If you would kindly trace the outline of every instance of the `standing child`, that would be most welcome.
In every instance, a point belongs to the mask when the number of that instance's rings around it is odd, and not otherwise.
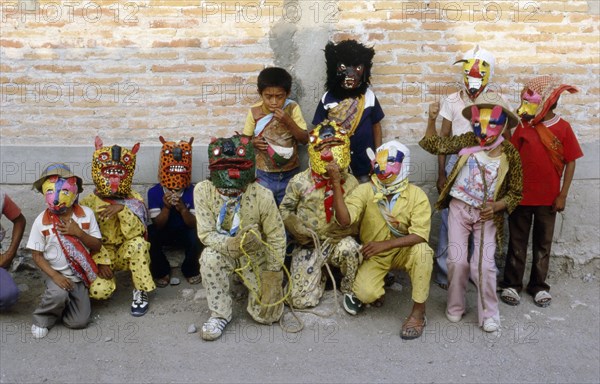
[[[496,268],[494,256],[497,243],[501,244],[504,209],[511,213],[521,200],[522,180],[521,162],[517,150],[502,135],[503,130],[512,128],[518,124],[518,117],[507,108],[499,94],[484,93],[462,111],[463,116],[471,122],[472,131],[459,136],[441,137],[437,135],[431,115],[425,136],[418,144],[433,155],[458,153],[459,158],[441,192],[436,207],[440,209],[449,207],[448,230],[449,246],[448,253],[448,271],[449,283],[446,316],[452,322],[460,321],[466,309],[466,290],[469,277],[474,281],[478,291],[478,322],[485,332],[493,332],[499,329],[500,324],[496,286]],[[474,243],[473,252],[469,256],[468,241],[472,233]],[[435,115],[435,108],[430,107],[430,114]]]
[[[43,172],[41,176],[33,185],[35,189],[44,194],[48,208],[37,217],[32,227],[27,246],[32,252],[33,260],[46,276],[46,289],[37,308],[33,314],[32,334],[34,338],[42,338],[46,336],[49,328],[53,326],[57,320],[62,319],[63,325],[70,328],[86,328],[91,314],[91,308],[88,289],[96,278],[98,270],[90,254],[98,252],[102,248],[101,234],[93,212],[90,208],[81,206],[76,202],[82,190],[82,179],[74,175],[64,163],[50,164]]]
[[[292,77],[284,68],[271,67],[260,71],[257,81],[258,92],[262,100],[251,107],[246,119],[243,135],[253,138],[253,143],[256,150],[256,174],[258,183],[271,190],[278,206],[283,198],[289,180],[299,172],[298,143],[307,144],[308,136],[306,124],[299,106],[295,101],[288,99],[291,92]]]
[[[382,131],[381,124],[384,114],[378,100],[373,91],[369,88],[371,72],[375,50],[367,47],[354,40],[346,40],[335,44],[329,41],[325,48],[325,54],[327,70],[326,92],[322,97],[315,112],[312,123],[316,126],[326,119],[334,121],[347,131],[350,138],[351,161],[350,166],[352,173],[360,183],[366,183],[370,181],[371,162],[366,153],[367,147],[374,151],[382,144]]]
[[[439,115],[443,118],[440,133],[441,137],[456,136],[471,131],[471,123],[463,117],[462,110],[481,94],[490,90],[487,86],[493,78],[495,62],[494,56],[488,51],[477,46],[464,54],[463,58],[453,64],[462,64],[463,86],[459,91],[451,94],[442,100]],[[448,237],[448,208],[440,211],[441,222],[439,232],[434,268],[434,282],[443,289],[448,289],[447,263]],[[442,190],[446,181],[458,158],[456,154],[448,156],[441,153],[438,157],[438,177],[436,186],[439,194]]]
[[[570,124],[553,112],[561,93],[565,91],[572,93],[577,92],[576,88],[563,84],[549,76],[540,76],[528,82],[521,95],[522,102],[517,112],[523,119],[512,136],[512,142],[520,153],[523,164],[523,199],[520,204],[509,217],[509,243],[504,278],[502,285],[505,289],[501,293],[501,300],[510,305],[518,305],[523,284],[529,237],[533,220],[532,250],[533,259],[527,292],[534,297],[534,303],[540,307],[548,307],[553,299],[549,293],[550,286],[546,284],[556,213],[564,210],[577,159],[584,156]],[[561,177],[563,181],[561,188]]]
[[[26,224],[26,219],[22,214],[20,209],[12,200],[9,196],[0,190],[0,217],[3,215],[13,223],[11,243],[7,250],[0,253],[0,311],[6,310],[10,307],[15,304],[18,298],[19,292],[18,288],[11,275],[7,270],[10,266],[17,252],[19,246],[22,239]],[[0,224],[0,243],[4,238],[6,233]]]

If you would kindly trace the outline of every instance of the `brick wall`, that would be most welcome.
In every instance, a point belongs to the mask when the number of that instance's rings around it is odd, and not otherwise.
[[[311,120],[317,100],[323,91],[324,69],[322,48],[326,39],[354,38],[375,46],[377,51],[372,82],[387,115],[383,123],[385,137],[401,136],[405,142],[416,143],[424,128],[427,103],[456,89],[460,68],[451,64],[476,43],[495,53],[498,62],[494,82],[516,107],[521,83],[536,74],[557,74],[582,92],[564,97],[559,110],[572,123],[583,143],[598,140],[598,103],[598,16],[586,1],[335,1],[331,0],[271,1],[134,0],[129,2],[112,0],[75,1],[25,0],[1,0],[1,126],[2,145],[47,144],[88,144],[97,133],[108,142],[129,142],[156,143],[159,134],[175,138],[195,136],[197,143],[207,143],[211,135],[226,135],[242,128],[247,107],[256,100],[255,83],[257,72],[269,65],[285,65],[302,87],[295,90],[307,120]],[[290,48],[275,47],[276,38],[286,38]],[[310,45],[318,34],[321,40],[318,47]]]

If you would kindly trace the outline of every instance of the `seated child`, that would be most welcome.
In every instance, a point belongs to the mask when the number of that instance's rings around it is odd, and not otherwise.
[[[78,196],[82,191],[82,179],[71,172],[67,165],[60,163],[50,164],[43,172],[41,176],[33,185],[35,189],[44,195],[48,208],[38,216],[33,224],[27,245],[32,251],[33,260],[46,276],[45,284],[46,288],[40,303],[33,313],[33,322],[31,331],[34,338],[44,338],[48,333],[48,329],[54,325],[57,320],[62,320],[63,325],[70,328],[85,328],[89,321],[91,310],[88,288],[96,280],[98,269],[90,254],[98,252],[102,247],[101,234],[92,210],[77,203]]]
[[[18,288],[11,275],[7,270],[10,266],[17,252],[19,246],[22,239],[26,224],[26,219],[22,214],[20,209],[12,200],[8,195],[0,190],[0,216],[4,215],[8,219],[13,223],[11,240],[11,244],[5,252],[0,253],[0,311],[6,310],[17,302],[19,294]],[[6,231],[0,224],[0,242],[4,239]]]
[[[247,116],[243,132],[244,136],[251,137],[256,151],[257,182],[272,191],[278,206],[283,198],[289,180],[299,172],[298,143],[306,144],[308,139],[306,123],[298,104],[288,98],[291,92],[292,77],[284,68],[271,67],[260,71],[257,81],[258,92],[262,100],[252,106]]]
[[[90,297],[96,299],[108,299],[117,287],[113,271],[130,270],[134,286],[131,312],[132,316],[142,316],[147,312],[149,304],[147,292],[156,289],[150,271],[149,243],[145,240],[147,216],[146,207],[141,196],[131,188],[136,162],[136,154],[139,149],[139,142],[130,150],[117,145],[104,146],[100,138],[96,136],[95,149],[92,159],[92,176],[95,186],[94,192],[82,199],[81,204],[90,207],[95,214],[101,230],[103,247],[94,257],[99,269],[98,278],[90,288]]]
[[[160,182],[148,190],[148,207],[152,224],[148,226],[148,238],[150,243],[151,271],[157,287],[166,287],[169,283],[178,284],[176,278],[171,279],[171,267],[163,250],[163,246],[170,245],[178,245],[184,248],[185,254],[181,267],[182,274],[190,284],[197,284],[201,282],[199,267],[199,258],[201,251],[201,244],[197,236],[193,196],[194,184],[191,183],[192,165],[192,150],[193,136],[189,142],[181,141],[167,141],[160,135],[162,144],[158,174]]]
[[[496,268],[494,256],[497,244],[501,244],[501,237],[503,233],[504,211],[512,212],[522,198],[522,178],[521,161],[517,150],[502,136],[503,130],[517,126],[518,118],[505,104],[503,99],[497,94],[487,92],[480,95],[472,105],[464,108],[462,114],[471,123],[472,131],[457,136],[445,137],[438,136],[435,129],[435,116],[430,116],[425,136],[419,143],[422,148],[435,155],[458,153],[459,158],[448,177],[436,205],[438,209],[449,207],[448,230],[449,245],[448,252],[448,271],[449,283],[446,316],[452,322],[460,321],[466,309],[466,288],[470,277],[476,285],[478,292],[478,323],[487,333],[499,330],[500,322],[496,289]],[[468,241],[472,233],[474,243],[472,255],[468,254]],[[434,114],[437,109],[430,106],[430,114]]]
[[[346,195],[359,185],[357,179],[347,172],[350,160],[349,141],[346,131],[335,123],[326,120],[311,131],[309,149],[310,168],[294,176],[288,185],[286,194],[279,208],[286,228],[295,245],[291,253],[291,302],[295,309],[316,306],[323,294],[325,287],[325,279],[322,274],[322,267],[326,263],[339,267],[344,276],[341,282],[340,291],[345,294],[351,293],[354,280],[360,262],[359,245],[352,235],[357,233],[357,227],[342,229],[333,218],[333,193],[330,177],[326,169],[327,163],[334,162],[340,166],[344,193]],[[316,252],[313,236],[317,236],[321,246],[320,252]]]
[[[250,291],[246,309],[254,320],[263,324],[270,324],[279,320],[283,312],[282,269],[285,250],[285,230],[271,191],[255,182],[255,160],[254,149],[248,137],[236,135],[230,138],[221,138],[213,140],[208,147],[210,178],[197,184],[194,191],[198,236],[205,246],[200,259],[202,279],[205,286],[210,316],[201,329],[200,335],[205,340],[211,341],[220,337],[233,315],[233,301],[230,290],[230,275],[237,273]]]

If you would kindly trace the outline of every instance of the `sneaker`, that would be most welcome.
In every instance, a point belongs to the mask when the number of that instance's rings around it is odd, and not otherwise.
[[[133,301],[131,307],[131,314],[136,317],[143,316],[147,312],[149,305],[148,296],[147,292],[135,289],[133,291]]]
[[[203,324],[201,331],[201,338],[207,341],[212,341],[218,339],[222,334],[224,329],[229,322],[225,319],[217,317],[210,317],[208,321]]]
[[[363,310],[363,305],[361,301],[352,294],[347,292],[344,296],[344,310],[351,315],[356,315]]]
[[[486,319],[485,319],[482,327],[485,332],[494,332],[498,330],[500,326],[498,322],[493,318],[488,318]]]
[[[40,327],[34,324],[33,324],[31,328],[31,332],[34,339],[41,339],[47,336],[48,332],[49,332],[48,328]]]
[[[446,311],[446,316],[449,321],[453,323],[459,322],[462,318],[462,315],[452,315],[447,312]]]

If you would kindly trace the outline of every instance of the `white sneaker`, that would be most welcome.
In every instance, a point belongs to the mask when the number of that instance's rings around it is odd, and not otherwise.
[[[225,319],[217,317],[210,317],[208,321],[203,324],[201,331],[201,338],[208,341],[212,341],[217,339],[221,336],[224,329],[229,322]]]
[[[453,323],[459,322],[462,318],[462,315],[452,315],[447,312],[446,311],[446,316],[449,321]]]
[[[34,339],[41,339],[47,336],[48,332],[49,332],[48,328],[40,327],[36,326],[38,325],[33,324],[31,328],[31,332]]]
[[[489,318],[485,319],[482,327],[485,332],[496,332],[500,327],[499,323],[493,318]]]

